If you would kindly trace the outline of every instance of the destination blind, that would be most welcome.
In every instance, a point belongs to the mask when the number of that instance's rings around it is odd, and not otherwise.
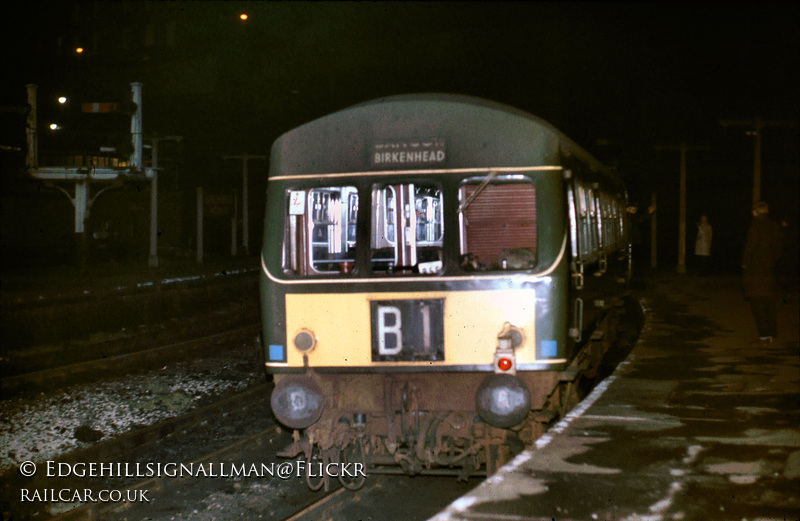
[[[371,156],[372,166],[412,165],[440,165],[445,162],[446,156],[444,140],[438,139],[395,142],[383,142],[374,144]]]

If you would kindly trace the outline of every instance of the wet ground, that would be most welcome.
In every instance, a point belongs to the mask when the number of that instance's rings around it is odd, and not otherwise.
[[[662,275],[649,282],[643,301],[648,316],[644,332],[628,359],[566,418],[498,474],[435,517],[438,521],[462,519],[537,519],[707,520],[800,519],[800,352],[798,346],[798,298],[795,292],[779,304],[779,339],[771,345],[752,345],[756,332],[749,306],[744,300],[736,277],[685,277]]]

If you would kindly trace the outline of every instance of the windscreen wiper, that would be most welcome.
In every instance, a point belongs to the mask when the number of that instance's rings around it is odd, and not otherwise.
[[[478,187],[458,208],[458,212],[461,213],[465,212],[467,208],[474,200],[484,189],[489,183],[493,179],[498,175],[498,171],[492,171],[486,176]]]

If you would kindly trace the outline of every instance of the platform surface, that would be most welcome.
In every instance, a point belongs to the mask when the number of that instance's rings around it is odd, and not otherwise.
[[[798,296],[795,289],[778,300],[779,338],[771,346],[752,345],[757,333],[749,305],[743,298],[740,280],[734,276],[695,277],[663,274],[650,279],[641,299],[647,319],[640,339],[627,359],[565,418],[493,476],[431,519],[438,521],[455,520],[551,521],[576,520],[800,520],[800,353],[798,346]]]

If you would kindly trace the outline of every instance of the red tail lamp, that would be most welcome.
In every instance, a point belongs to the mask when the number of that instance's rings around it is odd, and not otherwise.
[[[503,357],[498,359],[497,366],[501,371],[507,371],[511,369],[513,365],[512,360],[507,357]]]

